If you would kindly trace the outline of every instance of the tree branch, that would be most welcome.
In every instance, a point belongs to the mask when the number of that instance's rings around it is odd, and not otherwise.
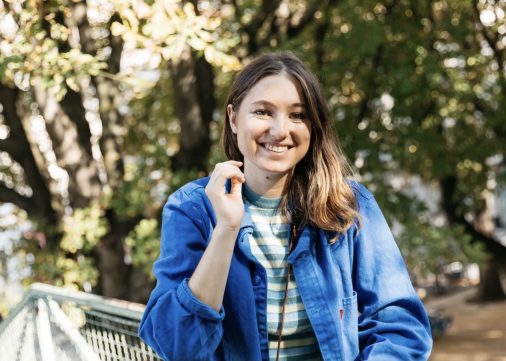
[[[79,47],[83,53],[88,54],[95,56],[97,52],[95,41],[92,37],[92,30],[89,25],[87,17],[87,5],[85,1],[81,2],[73,2],[68,3],[71,8],[70,16],[66,18],[66,23],[69,28],[73,31],[77,31],[79,35],[79,44],[72,44],[75,48]]]
[[[45,121],[46,129],[51,139],[57,160],[59,166],[66,170],[69,176],[69,188],[68,186],[70,205],[74,208],[79,208],[88,206],[90,201],[98,198],[102,193],[102,185],[98,176],[98,168],[96,162],[81,145],[76,125],[64,111],[51,90],[44,87],[37,79],[32,85],[33,95],[39,110]]]
[[[315,43],[315,52],[316,64],[318,70],[322,69],[324,62],[325,49],[324,44],[327,33],[330,28],[331,23],[332,11],[332,6],[337,4],[338,0],[331,0],[328,4],[327,8],[323,10],[324,12],[322,19],[317,25],[315,29],[314,37]]]
[[[480,18],[480,11],[479,6],[477,0],[473,0],[473,7],[476,21],[479,26],[481,33],[492,50],[494,54],[495,59],[498,64],[499,72],[505,80],[506,76],[503,70],[504,68],[504,60],[502,51],[498,47],[497,42],[498,44],[498,34],[496,33],[494,38],[488,33]]]
[[[286,31],[283,35],[280,29],[284,27],[280,25],[283,19],[274,16],[272,17],[268,33],[258,42],[260,47],[268,46],[271,40],[274,39],[279,42],[284,35],[289,39],[296,37],[301,32],[310,24],[314,21],[314,15],[318,10],[328,8],[330,4],[334,4],[338,1],[334,0],[329,1],[327,0],[313,2],[312,6],[307,9],[296,24],[293,23],[293,13],[285,22]]]
[[[30,215],[36,215],[39,213],[37,208],[32,198],[24,196],[18,193],[13,189],[8,187],[0,180],[0,201],[6,203],[11,203],[24,210]]]
[[[86,118],[86,111],[83,105],[83,99],[82,94],[76,92],[71,89],[67,89],[67,91],[60,103],[61,108],[69,118],[76,125],[79,142],[83,150],[87,153],[89,157],[93,157],[92,153],[91,136],[91,132],[89,124]]]
[[[376,86],[374,79],[376,73],[382,62],[385,49],[385,44],[380,42],[377,46],[374,54],[372,60],[370,83],[374,86]],[[359,108],[359,112],[357,122],[361,122],[367,115],[370,110],[369,104],[371,97],[371,93],[364,92],[365,94],[364,98],[361,103]],[[386,4],[385,19],[389,19],[391,17],[394,7],[398,4],[398,0],[393,0],[390,4]]]
[[[247,46],[248,54],[255,54],[259,49],[259,43],[256,37],[258,31],[269,18],[275,11],[278,7],[281,1],[279,0],[262,0],[260,8],[253,19],[249,23],[243,27],[243,31],[248,35],[248,40]]]
[[[82,94],[69,88],[61,101],[59,101],[61,108],[75,125],[78,132],[78,140],[83,150],[92,158],[91,133],[90,127],[86,117],[86,111],[83,105],[83,99]],[[64,16],[62,12],[56,13],[55,21],[61,25],[67,27],[72,31],[79,31],[75,24],[81,21],[87,21],[86,3],[82,2],[78,3],[74,2],[70,2],[71,11],[69,12],[70,16]],[[73,41],[74,37],[70,36],[67,42],[59,42],[60,52],[67,51],[73,48],[81,49],[85,54],[87,51],[94,50],[90,55],[95,55],[94,49],[87,47]],[[83,36],[79,33],[79,37]]]
[[[3,151],[9,153],[9,156],[10,154],[12,158],[20,158],[21,154],[19,147],[19,144],[11,137],[9,137],[5,139],[0,139],[0,151]]]
[[[314,20],[314,16],[317,11],[324,6],[325,6],[327,1],[315,1],[312,6],[307,9],[297,24],[292,24],[291,20],[288,23],[287,32],[286,34],[288,38],[293,38],[297,36],[304,28]]]
[[[22,124],[16,109],[16,105],[19,94],[19,90],[17,88],[13,88],[3,85],[0,81],[0,103],[3,109],[2,111],[6,124],[10,129],[10,138],[15,139],[17,135],[24,131],[22,128]],[[14,158],[14,154],[10,155]]]
[[[467,221],[463,215],[458,213],[458,205],[456,199],[457,182],[458,182],[457,176],[448,176],[440,180],[440,185],[442,193],[442,208],[444,211],[450,224],[459,225],[463,226],[467,234],[471,236],[474,242],[479,242],[483,244],[488,252],[496,257],[506,258],[506,247],[504,246],[493,238],[477,230],[474,225]]]
[[[376,48],[372,61],[372,65],[370,73],[371,74],[369,84],[375,85],[374,77],[381,63],[384,51],[384,44],[380,43]],[[369,103],[371,96],[370,92],[364,92],[365,96],[361,102],[359,109],[359,113],[357,119],[357,123],[360,123],[367,115],[370,109]]]
[[[19,89],[5,86],[0,83],[0,103],[3,108],[3,113],[6,125],[10,128],[10,134],[9,138],[1,142],[0,147],[10,155],[12,159],[18,163],[23,168],[25,182],[29,185],[33,192],[30,209],[23,208],[29,213],[33,214],[32,205],[37,208],[38,217],[43,219],[46,224],[54,224],[58,218],[58,211],[63,211],[56,206],[61,202],[56,202],[48,186],[49,180],[44,177],[40,170],[17,109],[18,99],[20,93]],[[28,205],[25,201],[17,206]]]
[[[473,104],[476,110],[480,112],[484,117],[490,116],[491,107],[488,106],[482,102],[479,98],[475,97],[474,97],[472,101]],[[504,122],[500,121],[496,122],[491,125],[492,129],[494,132],[496,137],[500,139],[505,139],[506,137],[506,130]],[[495,117],[495,114],[491,115]]]
[[[242,17],[243,14],[240,7],[239,6],[237,2],[237,0],[231,0],[231,3],[234,9],[234,17],[238,24],[240,21]]]
[[[106,171],[109,185],[113,190],[118,188],[122,181],[124,173],[124,165],[121,150],[121,143],[122,131],[125,126],[124,116],[118,112],[119,107],[124,101],[124,96],[116,82],[110,79],[98,76],[91,79],[96,89],[99,102],[99,112],[103,127],[103,133],[99,141],[100,148],[104,159],[104,164]],[[109,33],[108,41],[111,51],[108,61],[108,72],[114,74],[119,72],[120,68],[120,62],[123,49],[123,42],[121,36],[115,36]],[[86,21],[82,21],[79,26],[81,27],[80,33],[88,33],[86,29],[90,24]],[[115,21],[121,22],[121,18],[115,13],[109,21],[109,26]]]

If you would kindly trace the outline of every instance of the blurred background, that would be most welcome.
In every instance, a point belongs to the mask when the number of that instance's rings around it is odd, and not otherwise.
[[[290,50],[306,61],[321,79],[335,122],[335,128],[358,179],[374,192],[396,237],[416,288],[431,313],[436,338],[432,360],[506,360],[506,310],[504,281],[506,248],[506,0],[346,0],[289,1],[279,0],[234,0],[210,1],[2,0],[0,4],[0,315],[5,319],[32,283],[39,282],[133,302],[145,303],[155,283],[150,269],[159,252],[161,210],[168,195],[188,180],[207,175],[215,163],[225,159],[218,142],[224,116],[224,98],[235,73],[255,56],[267,51]]]

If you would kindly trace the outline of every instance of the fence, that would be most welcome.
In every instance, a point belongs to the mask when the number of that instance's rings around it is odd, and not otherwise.
[[[69,290],[43,284],[33,284],[21,302],[0,325],[0,361],[150,361],[161,360],[137,335],[137,330],[144,307],[141,305],[113,299],[109,299],[87,293]]]

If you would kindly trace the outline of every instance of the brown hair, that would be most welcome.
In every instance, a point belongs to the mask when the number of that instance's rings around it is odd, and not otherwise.
[[[280,52],[261,55],[245,66],[235,79],[230,89],[226,105],[230,104],[237,110],[247,93],[258,81],[267,76],[286,73],[298,82],[306,104],[311,126],[311,139],[308,154],[296,165],[280,204],[280,209],[288,214],[292,222],[300,226],[307,224],[311,224],[325,230],[332,230],[342,234],[358,219],[355,197],[349,184],[346,179],[351,173],[348,163],[339,146],[334,133],[328,108],[319,81],[300,59],[290,52]],[[231,128],[227,111],[221,141],[222,146],[228,158],[243,161],[243,156],[239,150],[236,137]]]

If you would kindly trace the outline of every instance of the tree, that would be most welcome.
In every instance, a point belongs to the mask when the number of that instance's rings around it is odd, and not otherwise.
[[[315,1],[206,2],[208,12],[222,12],[221,38],[228,39],[231,52],[244,60],[266,50],[294,49],[319,72],[326,88],[337,119],[336,128],[342,139],[346,150],[364,181],[375,190],[389,217],[403,225],[400,241],[411,267],[434,272],[441,262],[457,259],[484,260],[483,249],[492,257],[489,266],[491,276],[504,261],[506,249],[491,236],[491,230],[483,226],[486,194],[504,182],[504,158],[504,126],[501,117],[504,109],[504,27],[500,27],[504,14],[504,4],[473,1],[404,2],[391,0],[382,2],[372,1],[359,2]],[[391,185],[392,174],[406,178],[415,176],[439,189],[440,199],[436,212],[444,216],[444,222],[430,222],[434,212],[427,212],[431,206]],[[489,290],[492,284],[500,290],[499,282],[483,283],[491,294],[502,295],[501,291]],[[190,95],[189,101],[198,97]],[[479,150],[474,144],[479,141]]]
[[[331,25],[326,33],[314,47],[319,50],[319,59],[323,58],[321,74],[331,94],[338,121],[338,130],[344,137],[345,147],[369,185],[378,189],[391,219],[397,219],[405,226],[401,242],[407,255],[414,254],[418,264],[426,263],[433,271],[436,265],[433,261],[445,254],[441,252],[443,244],[448,258],[477,255],[475,244],[492,256],[489,266],[504,264],[506,250],[483,225],[483,216],[487,211],[485,196],[504,182],[504,123],[503,119],[505,90],[504,36],[505,30],[503,23],[505,4],[501,2],[456,1],[416,2],[388,1],[381,2],[351,2],[333,9]],[[407,198],[392,193],[389,174],[417,175],[426,183],[436,185],[441,195],[439,209],[447,221],[439,225],[429,222],[430,216],[419,207],[422,203],[411,197]],[[502,295],[499,282],[495,282],[493,294]],[[485,279],[483,285],[492,285]]]
[[[80,286],[90,280],[98,293],[145,302],[152,283],[146,279],[158,249],[160,211],[166,196],[187,180],[207,173],[222,156],[216,145],[222,116],[220,106],[235,69],[262,51],[292,49],[317,71],[325,87],[343,146],[362,181],[375,192],[389,220],[394,220],[400,230],[399,242],[410,267],[418,272],[435,271],[441,261],[481,259],[485,249],[491,257],[490,277],[504,261],[505,248],[493,239],[490,227],[485,227],[487,193],[504,184],[504,68],[504,3],[448,0],[409,2],[401,0],[368,1],[181,1],[160,0],[146,3],[134,0],[99,4],[71,1],[2,3],[2,9],[16,29],[2,43],[0,59],[2,126],[0,181],[0,201],[16,204],[35,223],[20,249],[35,254],[34,276]],[[405,190],[413,178],[440,191],[439,204],[433,204]],[[150,58],[126,74],[120,67],[121,60],[128,61],[137,50],[150,53]],[[136,70],[147,70],[156,74],[156,84],[147,86],[134,75]],[[31,122],[47,130],[51,153],[38,140]],[[56,181],[52,157],[56,159],[65,181]],[[483,283],[494,295],[499,283]]]
[[[138,87],[140,82],[122,75],[120,67],[125,44],[120,34],[124,22],[132,26],[141,23],[123,1],[115,8],[112,3],[88,3],[84,1],[61,1],[29,2],[2,2],[3,21],[7,28],[0,61],[1,84],[0,88],[1,120],[6,134],[0,142],[0,150],[10,166],[2,168],[0,184],[0,201],[14,204],[33,221],[34,231],[25,234],[25,243],[20,246],[35,255],[33,279],[82,287],[86,282],[104,295],[139,301],[145,300],[151,288],[148,275],[136,261],[140,252],[157,253],[148,243],[159,234],[157,221],[162,203],[158,198],[153,207],[145,207],[153,201],[152,188],[161,183],[160,176],[153,176],[148,156],[140,152],[130,153],[124,142],[129,129],[127,113],[123,109],[131,96],[127,81]],[[170,26],[187,19],[193,20],[184,33],[172,26],[171,48],[164,48],[164,58],[175,64],[176,45],[180,47],[210,36],[211,19],[196,16],[191,7],[180,7],[177,2],[164,2],[164,12],[170,15],[163,25]],[[184,146],[194,139],[187,134],[182,134],[185,138],[180,144],[191,165],[196,156]],[[59,184],[52,169],[63,174],[66,185]],[[207,150],[198,155],[202,170]],[[176,164],[184,162],[184,155],[174,157]],[[171,137],[165,130],[159,137]],[[217,50],[213,54],[218,57],[222,52]],[[33,127],[37,120],[41,128]]]

